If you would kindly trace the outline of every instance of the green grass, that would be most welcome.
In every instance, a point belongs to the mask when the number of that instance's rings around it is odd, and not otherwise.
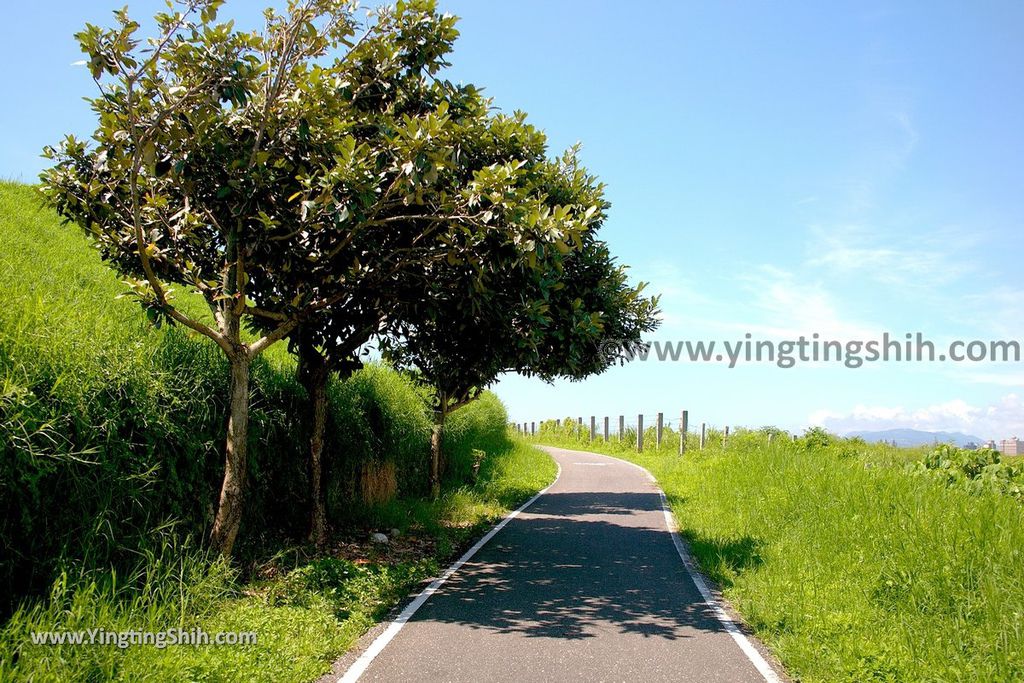
[[[328,671],[331,663],[425,579],[435,576],[445,562],[515,505],[549,484],[557,468],[547,455],[524,443],[506,443],[504,448],[487,452],[476,484],[450,487],[437,501],[419,499],[393,503],[372,513],[382,522],[401,525],[404,534],[432,540],[435,551],[428,556],[406,560],[390,558],[386,552],[371,552],[368,563],[357,563],[329,555],[306,557],[302,548],[284,549],[271,578],[240,582],[237,572],[224,562],[192,547],[169,547],[140,564],[138,575],[121,581],[113,574],[90,574],[88,578],[62,578],[54,586],[49,599],[18,611],[0,631],[0,680],[192,680],[309,681]],[[210,634],[222,631],[254,631],[258,644],[234,647],[134,646],[122,650],[114,646],[31,646],[30,632],[98,628],[108,631],[162,631],[174,628],[189,630],[197,627]]]
[[[0,680],[310,680],[419,583],[504,512],[551,481],[556,467],[543,452],[508,440],[505,409],[492,393],[452,415],[445,439],[448,464],[444,493],[438,501],[423,500],[431,430],[426,392],[389,368],[372,364],[344,382],[332,381],[325,464],[328,510],[339,544],[365,540],[369,531],[398,529],[420,552],[369,551],[364,558],[314,550],[303,543],[309,511],[304,392],[294,379],[294,362],[283,343],[262,356],[253,368],[249,478],[239,556],[232,565],[209,555],[194,539],[205,538],[223,466],[226,366],[215,345],[175,328],[154,329],[134,302],[117,296],[125,289],[76,228],[61,225],[29,186],[0,182],[0,619]],[[109,632],[198,628],[209,633],[232,630],[257,631],[258,644],[244,647],[32,646],[27,636],[34,631],[101,628]],[[358,473],[379,464],[395,465],[397,498],[371,506],[362,499]],[[207,315],[203,301],[181,290],[176,301],[195,315]]]
[[[1024,679],[1024,507],[1011,496],[984,490],[971,492],[913,472],[906,463],[920,459],[923,449],[905,450],[844,439],[824,446],[803,437],[796,443],[779,438],[769,447],[765,436],[752,432],[737,434],[724,452],[715,438],[704,451],[693,449],[681,458],[671,449],[640,454],[617,444],[591,444],[548,429],[537,440],[553,445],[607,452],[647,467],[658,479],[703,570],[722,587],[724,594],[797,680],[805,681],[1007,681]]]

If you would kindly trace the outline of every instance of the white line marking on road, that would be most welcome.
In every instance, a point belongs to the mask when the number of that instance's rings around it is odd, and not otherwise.
[[[413,599],[387,628],[384,632],[380,634],[350,667],[337,683],[353,683],[360,678],[372,662],[400,631],[418,610],[452,575],[468,561],[509,522],[530,506],[556,483],[561,475],[562,471],[556,460],[557,471],[555,479],[546,487],[518,508],[505,517],[443,573]]]
[[[678,526],[664,493],[658,485],[664,517],[674,545],[691,579],[706,603],[749,660],[768,683],[782,683],[781,679],[769,663],[750,641],[731,617],[724,609],[711,591],[703,576],[700,572],[685,543],[678,533]],[[636,468],[642,471],[650,481],[657,485],[657,480],[647,469],[637,464],[611,456],[606,457]]]
[[[677,525],[673,514],[670,509],[664,492],[659,490],[665,518],[675,547],[692,580],[704,599],[707,605],[711,607],[719,621],[758,671],[768,683],[781,683],[781,679],[770,665],[753,645],[735,622],[714,597],[702,574],[698,570],[683,541],[677,531]]]

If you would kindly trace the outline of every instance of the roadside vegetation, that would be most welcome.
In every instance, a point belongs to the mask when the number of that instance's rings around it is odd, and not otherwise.
[[[215,389],[228,367],[213,347],[172,327],[154,328],[134,303],[116,296],[124,289],[115,274],[102,266],[84,238],[45,209],[33,187],[0,183],[0,536],[4,627],[0,631],[0,680],[311,680],[328,669],[330,661],[494,520],[554,479],[555,466],[544,453],[508,440],[505,408],[490,392],[450,417],[446,437],[445,488],[436,500],[428,495],[431,419],[428,391],[384,365],[370,364],[344,381],[332,380],[325,460],[327,507],[336,532],[322,549],[308,543],[308,451],[294,418],[304,398],[295,377],[295,363],[283,346],[272,349],[254,365],[250,495],[246,499],[245,541],[231,562],[205,545],[220,476],[220,439],[227,408]],[[258,632],[258,643],[243,647],[31,646],[31,632],[92,628],[108,631],[187,629]],[[368,543],[371,531],[389,535],[388,545]],[[203,303],[180,296],[178,304],[203,312]]]
[[[108,26],[88,24],[74,36],[84,54],[96,127],[87,139],[55,133],[39,187],[0,184],[0,613],[0,678],[73,679],[306,680],[317,675],[367,627],[496,517],[550,481],[556,468],[544,453],[509,440],[506,409],[486,388],[508,370],[544,379],[580,379],[608,368],[614,356],[597,350],[632,344],[657,326],[657,297],[644,296],[598,235],[609,207],[602,183],[581,164],[577,147],[551,155],[546,136],[520,111],[506,115],[475,86],[445,79],[459,21],[429,0],[401,2],[364,12],[345,0],[292,0],[264,13],[264,26],[249,31],[219,16],[223,0],[185,0],[152,17],[150,37],[124,7]],[[76,629],[155,631],[193,628],[256,631],[259,643],[232,648],[32,646],[30,632]]]
[[[1007,681],[1024,679],[1024,509],[1018,497],[1024,473],[1020,464],[1008,464],[991,451],[971,452],[949,447],[903,449],[836,437],[816,428],[795,439],[777,430],[738,431],[722,449],[722,433],[712,430],[703,452],[691,433],[686,454],[678,456],[678,435],[669,431],[660,451],[655,451],[653,429],[647,435],[645,453],[635,453],[634,439],[589,442],[585,429],[545,422],[535,442],[606,453],[640,464],[653,473],[667,495],[681,530],[702,567],[755,632],[777,654],[790,674],[800,681]]]
[[[0,680],[203,680],[310,681],[329,670],[330,664],[422,582],[431,578],[473,539],[515,505],[552,481],[556,470],[552,460],[536,448],[502,439],[487,444],[477,481],[447,488],[440,498],[398,499],[367,508],[367,516],[390,536],[388,544],[368,544],[361,532],[354,540],[336,539],[321,551],[306,545],[284,545],[275,555],[258,562],[245,577],[224,558],[192,544],[167,544],[145,551],[135,567],[124,573],[97,571],[60,575],[46,599],[25,604],[0,631]],[[89,630],[102,628],[105,632],[191,630],[256,633],[257,643],[240,646],[130,646],[31,645],[32,632]]]

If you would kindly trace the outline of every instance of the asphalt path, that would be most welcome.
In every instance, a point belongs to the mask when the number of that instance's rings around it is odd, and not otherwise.
[[[623,461],[591,453],[547,448],[562,469],[558,481],[507,524],[421,603],[415,612],[390,627],[386,635],[347,670],[348,680],[377,681],[750,681],[779,680],[760,654],[764,648],[741,634],[713,597],[708,600],[681,558],[678,543],[669,528],[660,491],[646,472]]]

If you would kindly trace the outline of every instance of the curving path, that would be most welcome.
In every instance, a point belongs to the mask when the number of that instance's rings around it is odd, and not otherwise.
[[[710,597],[702,579],[693,575],[681,559],[681,546],[669,527],[661,493],[645,471],[626,462],[593,453],[547,448],[562,468],[558,480],[498,532],[442,584],[420,597],[348,668],[342,680],[393,681],[778,681],[778,675]]]

